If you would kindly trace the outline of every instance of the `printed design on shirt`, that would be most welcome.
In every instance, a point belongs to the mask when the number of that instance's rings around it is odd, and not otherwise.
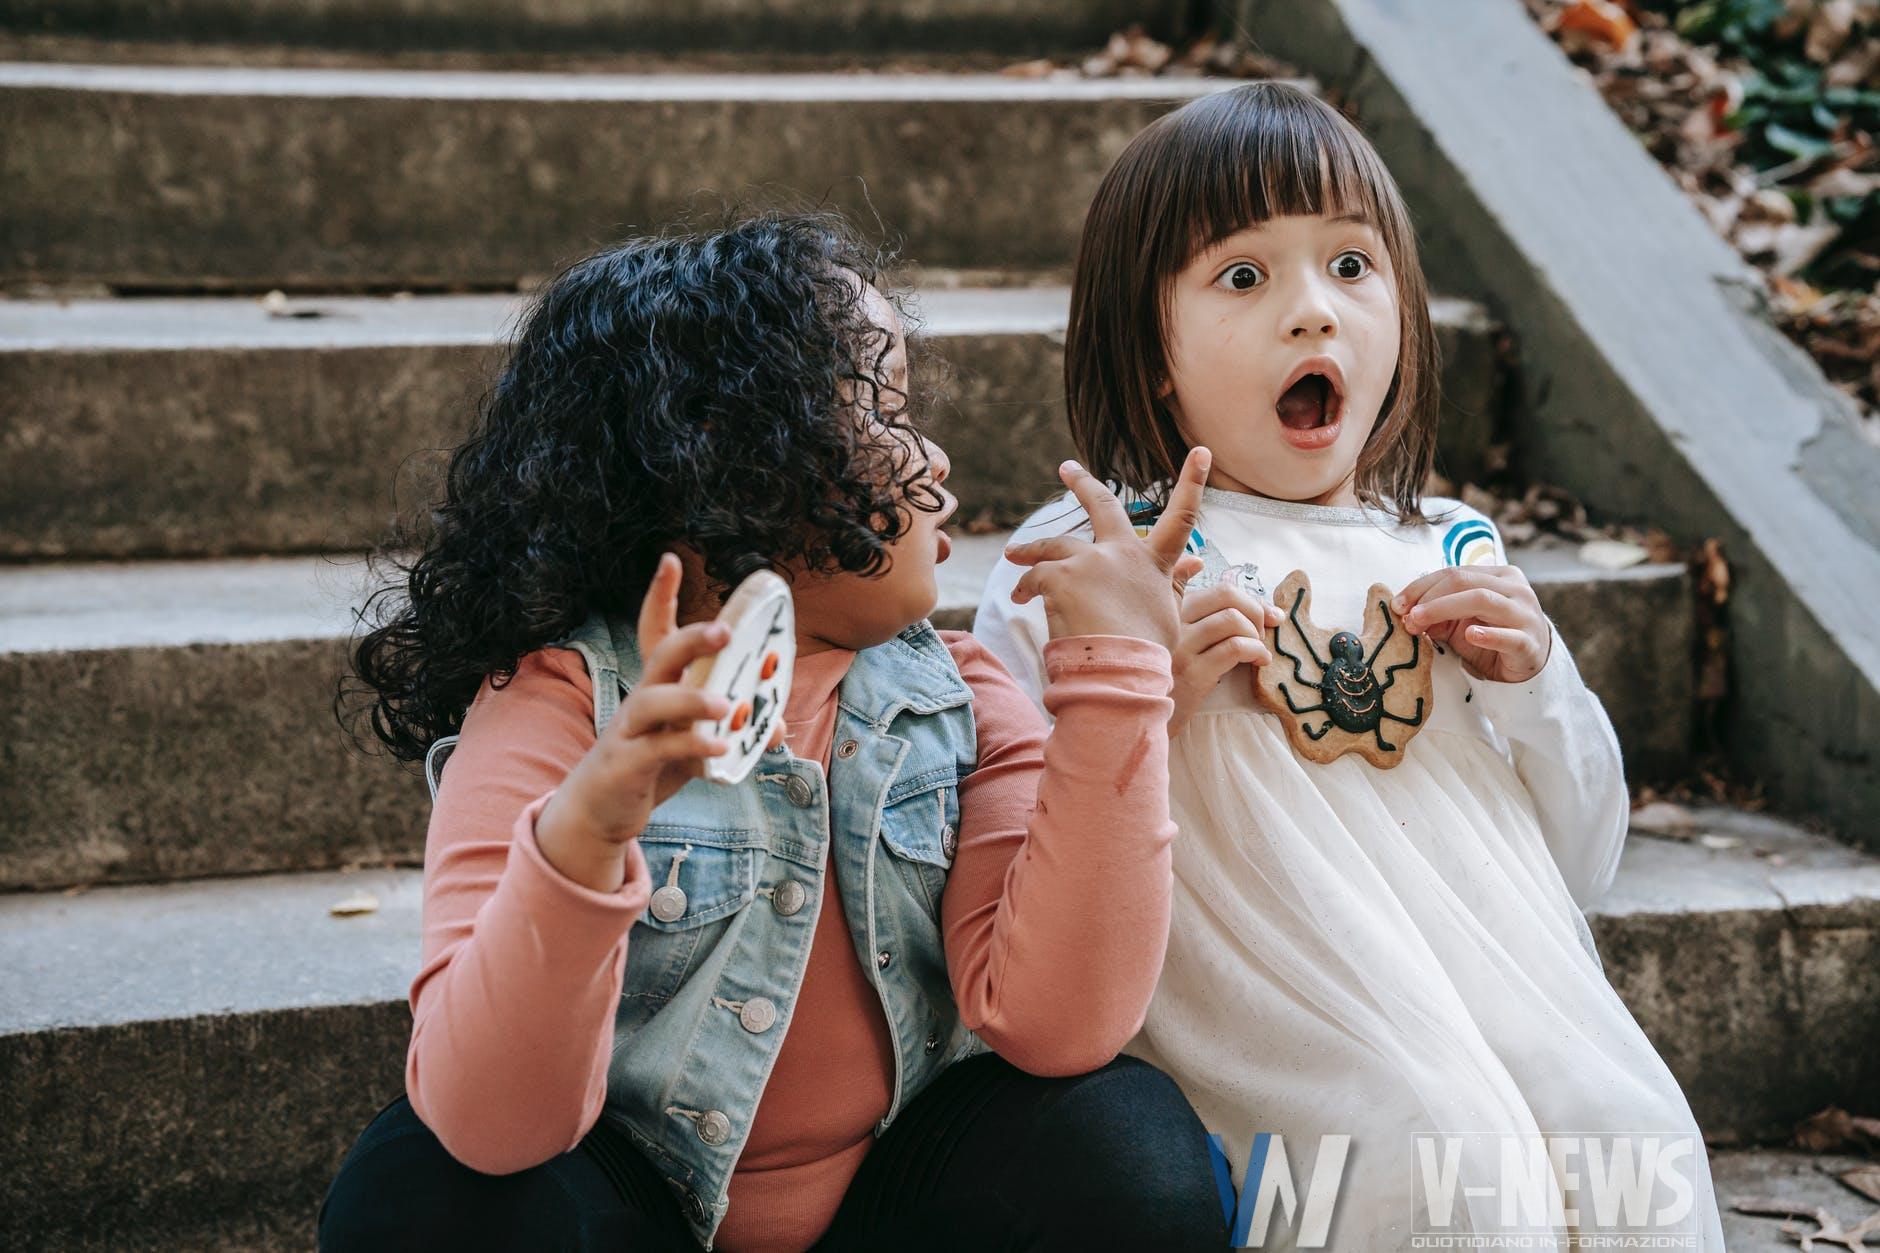
[[[1147,501],[1136,501],[1129,504],[1126,509],[1132,518],[1148,515],[1145,521],[1132,522],[1133,529],[1138,537],[1146,539],[1153,529],[1158,515],[1154,505]],[[1184,542],[1184,551],[1200,556],[1207,547],[1207,542],[1197,528],[1191,528],[1188,539]]]
[[[1460,566],[1480,564],[1498,564],[1494,528],[1488,523],[1479,519],[1467,519],[1451,526],[1445,534],[1442,543],[1445,565]]]

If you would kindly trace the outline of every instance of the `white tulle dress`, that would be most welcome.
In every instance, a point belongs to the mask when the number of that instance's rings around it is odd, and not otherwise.
[[[1724,1249],[1707,1156],[1685,1096],[1604,975],[1581,909],[1612,882],[1629,811],[1617,742],[1606,714],[1557,636],[1544,669],[1523,684],[1472,679],[1449,649],[1434,659],[1433,708],[1395,767],[1381,770],[1354,753],[1320,765],[1294,753],[1276,716],[1254,706],[1250,667],[1231,671],[1170,747],[1175,893],[1168,958],[1144,1027],[1126,1051],[1159,1065],[1182,1085],[1208,1129],[1222,1137],[1235,1188],[1244,1190],[1256,1134],[1268,1133],[1261,1184],[1273,1188],[1282,1144],[1302,1204],[1326,1135],[1350,1135],[1325,1247],[1349,1251],[1433,1247],[1420,1233],[1529,1233],[1537,1241],[1471,1247],[1574,1248],[1574,1236],[1637,1231],[1624,1212],[1596,1212],[1610,1190],[1591,1186],[1585,1152],[1549,1164],[1545,1137],[1598,1136],[1605,1163],[1618,1151],[1667,1154],[1644,1213],[1675,1213],[1684,1189],[1691,1209],[1683,1224],[1642,1226],[1653,1234],[1684,1229],[1690,1242],[1657,1247]],[[1310,575],[1313,617],[1324,627],[1359,629],[1367,587],[1381,581],[1393,591],[1441,565],[1507,561],[1490,520],[1454,499],[1425,498],[1433,524],[1405,527],[1375,509],[1304,505],[1208,489],[1193,545],[1210,549],[1209,562],[1255,563],[1268,596],[1295,567]],[[1041,602],[1015,607],[1008,596],[1021,570],[1001,561],[990,578],[973,630],[1038,699],[1046,629]],[[1503,1212],[1503,1197],[1519,1179],[1556,1196],[1560,1211],[1538,1227]],[[1074,501],[1060,499],[1028,520],[1021,537],[1070,531],[1084,520]],[[1313,1247],[1297,1213],[1274,1215],[1261,1248]],[[1453,1188],[1441,1186],[1444,1162],[1454,1165]],[[1510,1152],[1529,1172],[1503,1167]],[[1433,1205],[1454,1198],[1446,1219]]]

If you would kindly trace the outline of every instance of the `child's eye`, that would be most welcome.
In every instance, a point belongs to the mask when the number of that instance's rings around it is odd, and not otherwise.
[[[1364,277],[1371,272],[1371,261],[1362,253],[1351,249],[1336,256],[1332,264],[1332,271],[1337,277],[1348,280],[1355,280]]]
[[[1217,278],[1216,285],[1220,285],[1224,279],[1231,290],[1249,290],[1263,280],[1258,268],[1250,263],[1233,264]]]

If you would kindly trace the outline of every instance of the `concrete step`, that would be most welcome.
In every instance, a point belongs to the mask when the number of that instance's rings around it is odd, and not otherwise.
[[[348,749],[330,710],[335,680],[346,666],[345,642],[367,583],[362,558],[261,558],[217,561],[74,564],[0,569],[0,794],[0,889],[324,868],[420,858],[429,800],[421,776]],[[1582,565],[1571,552],[1532,548],[1515,552],[1586,676],[1611,711],[1634,772],[1662,773],[1682,763],[1690,734],[1691,587],[1683,566],[1641,566],[1617,574]],[[963,535],[941,573],[939,626],[966,629],[1005,535]]]
[[[634,53],[672,58],[715,54],[837,56],[921,49],[959,53],[993,53],[1012,60],[1049,53],[1094,50],[1115,30],[1134,22],[1167,39],[1180,31],[1187,6],[1182,0],[946,0],[916,3],[864,0],[558,0],[551,4],[512,5],[480,0],[331,0],[317,5],[206,0],[177,0],[157,6],[128,0],[80,0],[51,6],[31,0],[0,0],[0,31],[17,38],[73,36],[122,41],[122,54],[143,61],[134,49],[151,41],[214,40],[265,58],[283,46],[349,50],[381,55],[391,51],[455,49],[502,52]]]
[[[0,560],[214,556],[364,549],[380,541],[397,503],[406,518],[422,518],[452,446],[466,434],[520,296],[314,297],[271,307],[251,298],[0,301],[0,517]],[[1071,448],[1062,411],[1062,343],[1070,299],[1066,287],[952,287],[936,282],[917,293],[930,350],[949,370],[932,430],[953,457],[964,517],[1012,525],[1033,508]],[[1452,475],[1489,442],[1501,383],[1492,320],[1473,303],[1438,298],[1431,304],[1444,355],[1442,448]],[[917,383],[938,364],[916,353]]]
[[[304,874],[0,897],[0,1074],[0,1136],[8,1169],[0,1172],[0,1246],[14,1248],[305,1247],[319,1199],[345,1150],[377,1109],[401,1092],[409,981],[417,966],[421,892],[417,870],[383,870],[344,874]],[[1786,1127],[1831,1100],[1860,1110],[1880,1095],[1869,1059],[1880,1007],[1880,861],[1776,821],[1720,810],[1699,812],[1705,829],[1742,832],[1745,844],[1724,850],[1633,836],[1611,893],[1590,912],[1610,977],[1689,1093],[1705,1134],[1730,1143]],[[1758,1188],[1794,1164],[1781,1154],[1719,1153],[1719,1191]],[[361,889],[378,898],[377,913],[335,918],[329,907]],[[1782,865],[1755,854],[1757,846],[1784,852]]]
[[[1876,1210],[1872,1202],[1835,1179],[1835,1175],[1874,1164],[1871,1158],[1842,1153],[1820,1154],[1779,1148],[1719,1151],[1712,1154],[1712,1174],[1722,1209],[1724,1235],[1731,1253],[1793,1253],[1798,1243],[1782,1234],[1785,1218],[1747,1214],[1730,1207],[1738,1199],[1771,1199],[1825,1210],[1848,1230]],[[1810,1219],[1796,1222],[1798,1233],[1814,1233],[1818,1225]],[[1829,1247],[1824,1241],[1814,1247]]]
[[[906,255],[924,265],[1066,271],[1096,181],[1132,134],[1181,101],[1235,84],[1231,79],[1026,80],[995,75],[602,75],[15,64],[0,65],[0,126],[10,135],[0,165],[10,204],[0,235],[0,286],[92,284],[142,291],[501,289],[550,272],[599,243],[747,197],[823,203],[904,241]]]

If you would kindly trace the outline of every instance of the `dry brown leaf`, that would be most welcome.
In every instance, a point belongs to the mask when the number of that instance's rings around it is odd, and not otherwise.
[[[362,890],[356,890],[330,906],[329,913],[337,917],[353,916],[374,913],[379,909],[380,903],[372,893]]]
[[[1781,1226],[1782,1233],[1796,1238],[1804,1250],[1812,1248],[1814,1243],[1831,1243],[1859,1253],[1869,1249],[1862,1237],[1880,1231],[1880,1210],[1875,1211],[1851,1227],[1844,1227],[1839,1219],[1826,1209],[1782,1200],[1778,1198],[1738,1197],[1732,1200],[1731,1207],[1739,1212],[1753,1215],[1812,1220],[1816,1224],[1817,1230],[1805,1231],[1795,1222],[1784,1222]]]
[[[1024,79],[1041,79],[1049,76],[1058,67],[1050,59],[1035,59],[1005,66],[1000,72],[1002,76]]]
[[[1700,596],[1713,605],[1721,606],[1728,602],[1730,591],[1730,569],[1723,555],[1721,541],[1712,536],[1702,541],[1698,558],[1698,588]]]
[[[1582,563],[1606,570],[1618,570],[1625,569],[1645,561],[1650,554],[1644,547],[1620,540],[1594,539],[1582,543],[1578,556]]]
[[[1684,806],[1670,801],[1657,800],[1649,802],[1631,810],[1630,829],[1663,838],[1688,840],[1696,834],[1696,821],[1690,810]]]
[[[1880,1202],[1880,1164],[1867,1164],[1836,1173],[1835,1178],[1850,1189],[1876,1202]]]
[[[1813,9],[1804,42],[1804,53],[1811,60],[1824,65],[1833,60],[1845,45],[1852,30],[1856,14],[1855,0],[1821,0]]]
[[[1626,47],[1638,32],[1637,24],[1621,5],[1610,0],[1573,0],[1560,14],[1557,30],[1585,35],[1608,48],[1619,49]]]
[[[1880,1119],[1855,1115],[1837,1106],[1829,1106],[1797,1124],[1793,1139],[1796,1146],[1810,1152],[1822,1153],[1838,1151],[1845,1148],[1869,1149],[1880,1145]]]

